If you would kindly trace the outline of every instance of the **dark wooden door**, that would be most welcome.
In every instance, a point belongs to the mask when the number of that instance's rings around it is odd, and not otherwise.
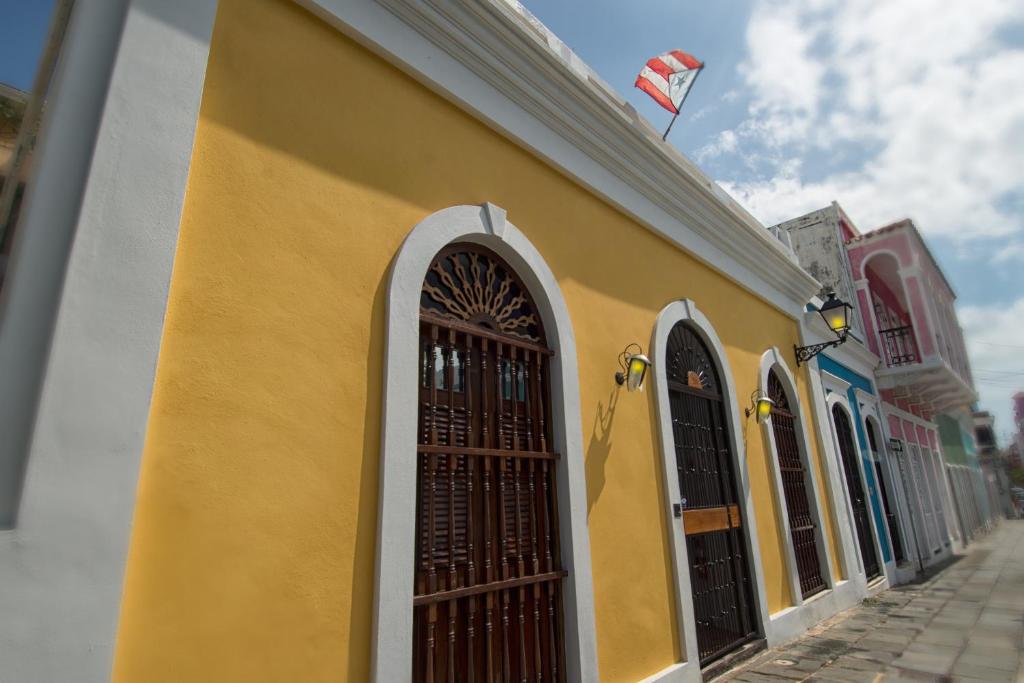
[[[414,680],[427,682],[560,681],[565,679],[561,580],[567,575],[560,564],[556,475],[558,454],[552,451],[549,368],[552,353],[546,345],[542,326],[529,294],[510,268],[494,254],[476,245],[454,245],[439,253],[427,274],[421,295],[417,533],[414,603]]]
[[[802,595],[805,599],[825,589],[826,585],[822,575],[820,558],[817,543],[817,526],[814,521],[807,486],[807,475],[798,446],[796,419],[783,386],[774,371],[769,371],[767,384],[768,394],[773,403],[771,414],[771,422],[785,498],[786,507]]]
[[[756,633],[749,566],[745,555],[744,528],[740,508],[721,384],[707,348],[697,335],[684,323],[679,323],[670,331],[666,362],[669,396],[684,529],[688,551],[700,664],[705,665],[747,642]]]
[[[867,578],[871,579],[880,575],[880,568],[870,527],[870,515],[859,469],[856,460],[857,456],[851,423],[844,410],[835,404],[832,409],[832,413],[840,449],[840,453],[852,509],[855,528]]]

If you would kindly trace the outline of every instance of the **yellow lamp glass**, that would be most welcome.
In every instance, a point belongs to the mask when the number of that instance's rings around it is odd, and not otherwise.
[[[650,361],[646,357],[641,354],[628,356],[626,386],[629,391],[642,390],[643,384]]]
[[[773,404],[772,400],[765,398],[759,398],[757,402],[757,408],[756,412],[758,421],[763,422],[770,416]]]
[[[828,323],[830,328],[835,332],[841,332],[846,326],[846,319],[841,310],[835,313],[834,313],[828,317]]]

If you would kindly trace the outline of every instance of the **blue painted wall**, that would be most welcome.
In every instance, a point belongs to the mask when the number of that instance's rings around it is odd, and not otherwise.
[[[875,394],[870,380],[844,366],[823,354],[817,357],[820,369],[842,379],[851,385],[847,393],[848,402],[852,410],[855,429],[862,456],[861,457],[876,529],[879,536],[884,562],[889,563],[892,557],[888,532],[879,495],[874,464],[865,456],[868,452],[868,443],[859,406],[854,389],[859,389],[871,395]],[[883,434],[875,434],[881,442],[884,438]],[[842,463],[838,464],[842,472]]]

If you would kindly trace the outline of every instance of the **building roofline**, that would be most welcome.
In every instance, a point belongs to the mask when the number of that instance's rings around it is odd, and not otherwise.
[[[514,0],[481,0],[475,3],[410,3],[405,0],[299,0],[300,4],[444,97],[625,213],[639,223],[794,318],[821,285],[800,267],[792,251],[671,145],[622,98],[538,20]],[[378,15],[381,8],[390,13],[390,21]]]
[[[954,299],[958,297],[956,292],[937,260],[912,219],[904,218],[870,231],[847,241],[847,244],[858,243],[867,243],[888,234],[893,233],[905,228],[913,235]]]

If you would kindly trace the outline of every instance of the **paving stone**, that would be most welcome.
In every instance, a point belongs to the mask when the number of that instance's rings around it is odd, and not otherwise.
[[[969,642],[964,649],[964,654],[976,656],[990,657],[1007,657],[1015,655],[1020,652],[1021,648],[1009,646],[1004,644],[974,643]]]
[[[758,666],[751,670],[755,673],[772,676],[789,680],[802,680],[807,677],[807,673],[790,666],[785,666],[769,663]]]
[[[843,655],[834,661],[830,666],[838,666],[843,668],[877,672],[878,668],[877,663],[848,655]]]
[[[978,536],[956,562],[922,583],[898,587],[868,598],[861,605],[824,621],[795,643],[757,658],[742,670],[727,674],[726,679],[765,683],[782,683],[799,679],[844,682],[954,681],[961,683],[980,681],[1024,681],[1024,522],[1003,522],[991,533]],[[780,666],[774,661],[781,658],[793,661],[791,666]]]
[[[980,645],[990,647],[1004,647],[1008,649],[1018,649],[1020,646],[1020,637],[1016,636],[985,634],[983,635],[972,632],[968,639],[969,645]]]
[[[835,666],[831,666],[821,670],[807,680],[835,681],[845,683],[873,683],[879,676],[878,672],[858,670]]]
[[[918,631],[905,629],[895,629],[882,628],[872,631],[870,640],[882,639],[895,644],[908,644],[918,637]]]
[[[788,680],[783,678],[750,672],[743,672],[734,677],[730,676],[727,680],[733,680],[745,683],[781,683]]]
[[[952,673],[958,677],[970,677],[995,683],[1005,682],[1006,683],[1011,683],[1016,680],[1016,673],[993,668],[958,662],[953,668]]]
[[[909,678],[893,673],[886,673],[878,680],[882,683],[920,683],[920,679],[914,678]]]
[[[902,644],[881,640],[877,640],[873,638],[865,638],[857,643],[858,649],[872,649],[882,651],[897,653],[902,652],[906,646]]]
[[[978,654],[968,650],[958,659],[958,664],[987,667],[1007,671],[1016,671],[1019,664],[1019,653],[1006,651],[1001,653],[995,654],[991,653],[985,654]]]
[[[939,629],[931,629],[925,631],[919,635],[915,642],[930,643],[949,646],[962,646],[967,640],[967,634],[963,631],[959,630]]]
[[[957,653],[954,651],[945,653],[927,652],[908,652],[892,662],[891,666],[898,668],[936,674],[944,674],[948,673],[956,659]]]
[[[874,649],[872,650],[851,650],[849,656],[874,662],[878,664],[888,664],[894,660],[899,656],[897,653]]]

